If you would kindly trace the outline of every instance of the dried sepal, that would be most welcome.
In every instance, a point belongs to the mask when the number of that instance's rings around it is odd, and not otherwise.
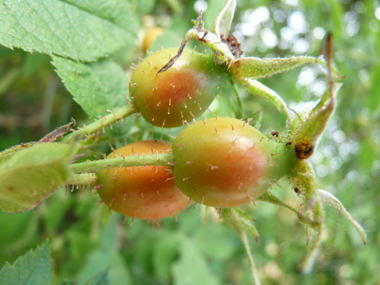
[[[56,129],[45,136],[40,140],[39,139],[38,143],[47,142],[53,142],[65,135],[69,132],[76,123],[76,122],[72,117],[71,122]]]

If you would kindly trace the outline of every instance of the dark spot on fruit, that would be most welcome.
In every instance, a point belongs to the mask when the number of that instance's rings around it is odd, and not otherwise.
[[[222,42],[224,42],[228,47],[231,52],[236,59],[240,58],[243,53],[243,52],[241,49],[241,45],[238,41],[235,36],[231,35],[228,35],[228,37],[226,37],[223,35],[221,35]]]
[[[308,143],[302,143],[300,144],[296,144],[295,146],[295,150],[296,154],[299,159],[306,159],[310,157],[313,153],[315,148],[313,145],[309,145]]]
[[[300,193],[301,195],[301,191],[296,187],[295,186],[294,191],[295,193],[299,195]]]
[[[277,131],[273,131],[271,132],[272,136],[279,137],[279,132]]]

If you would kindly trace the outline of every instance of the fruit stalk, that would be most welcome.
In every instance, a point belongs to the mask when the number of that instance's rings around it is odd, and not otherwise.
[[[106,116],[102,117],[98,120],[89,125],[75,131],[63,137],[62,142],[67,142],[73,138],[78,137],[78,139],[81,139],[87,135],[93,134],[101,130],[113,124],[137,112],[133,104],[130,103],[112,112]]]
[[[139,155],[124,157],[119,157],[100,160],[90,161],[80,163],[72,164],[70,167],[75,173],[92,172],[100,170],[121,167],[144,166],[148,165],[159,166],[166,166],[174,163],[174,159],[172,154],[154,154],[150,155]]]

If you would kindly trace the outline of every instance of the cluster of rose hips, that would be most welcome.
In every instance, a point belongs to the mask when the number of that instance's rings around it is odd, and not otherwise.
[[[115,150],[108,158],[119,156],[143,155],[172,152],[175,161],[169,166],[144,166],[102,170],[97,172],[98,192],[104,203],[117,212],[134,218],[155,220],[173,215],[183,210],[194,202],[220,208],[240,206],[254,200],[263,193],[274,183],[285,176],[292,176],[298,160],[294,150],[289,143],[279,142],[267,137],[246,122],[234,118],[218,117],[196,120],[209,106],[218,92],[218,86],[224,83],[228,75],[226,69],[223,65],[216,64],[212,56],[185,49],[174,65],[164,72],[158,72],[172,58],[177,54],[178,47],[159,51],[144,59],[133,73],[130,84],[131,97],[138,110],[146,120],[156,126],[169,127],[176,127],[188,124],[171,143],[164,141],[139,141]]]
[[[323,59],[307,56],[266,59],[254,57],[241,58],[240,43],[229,33],[236,6],[236,0],[227,0],[216,20],[212,31],[205,29],[201,15],[194,22],[194,27],[187,32],[180,47],[165,49],[150,55],[140,63],[132,75],[129,87],[132,103],[119,108],[112,113],[66,136],[75,121],[52,132],[36,143],[21,144],[0,153],[11,174],[3,176],[2,190],[5,198],[0,209],[15,213],[35,208],[55,190],[58,185],[66,184],[89,185],[95,180],[91,172],[96,171],[96,189],[103,202],[116,212],[133,218],[155,220],[175,215],[194,203],[218,208],[225,223],[232,227],[240,236],[248,255],[252,277],[259,284],[253,259],[250,253],[247,233],[257,240],[258,234],[248,215],[239,209],[229,209],[257,200],[268,202],[291,209],[308,229],[309,251],[300,265],[301,272],[310,272],[316,259],[323,235],[325,213],[322,205],[332,206],[356,228],[365,243],[367,234],[345,209],[339,200],[329,193],[319,189],[312,166],[307,160],[312,155],[329,119],[335,109],[335,95],[341,85],[334,82],[340,75],[332,64],[332,35],[327,36]],[[268,99],[279,110],[284,112],[288,120],[287,132],[281,136],[278,131],[266,136],[245,121],[229,117],[200,118],[226,84],[241,84],[251,94]],[[277,93],[256,80],[283,72],[307,63],[316,63],[325,67],[329,88],[313,109],[291,115],[291,111]],[[80,162],[68,165],[70,161],[88,156],[81,146],[97,142],[99,131],[136,112],[150,124],[164,128],[184,127],[171,142],[158,140],[138,141],[113,151],[105,160]],[[303,202],[301,211],[283,202],[268,190],[285,177]],[[207,54],[185,49],[186,43],[192,38],[211,49],[212,53]],[[237,95],[239,106],[235,116],[241,118],[243,106]],[[42,148],[45,155],[40,159]]]
[[[229,0],[216,21],[215,33],[205,30],[200,16],[194,23],[195,27],[187,32],[180,48],[170,48],[154,53],[141,62],[132,75],[129,87],[134,110],[126,108],[124,116],[137,112],[150,124],[164,128],[186,126],[175,138],[172,143],[164,141],[138,141],[114,151],[108,158],[120,157],[124,159],[123,167],[119,164],[122,159],[113,159],[119,167],[101,170],[97,172],[97,190],[103,202],[118,213],[134,218],[155,220],[173,215],[185,209],[194,202],[219,209],[224,222],[232,227],[240,236],[248,254],[252,275],[258,283],[256,271],[247,240],[247,232],[255,239],[259,236],[256,229],[250,222],[251,217],[237,209],[228,209],[258,200],[285,207],[296,213],[301,223],[306,224],[308,239],[312,238],[307,255],[299,265],[300,272],[311,273],[322,240],[325,213],[322,205],[333,206],[356,228],[365,243],[367,234],[345,209],[340,201],[331,194],[319,188],[312,166],[307,160],[314,152],[317,144],[335,107],[335,95],[341,84],[335,84],[335,79],[341,77],[332,64],[332,39],[330,34],[325,41],[324,60],[307,56],[275,59],[241,58],[240,45],[232,35],[228,36],[231,21],[225,25],[227,19],[232,19],[236,1]],[[229,117],[200,118],[220,92],[222,86],[230,82],[242,84],[249,93],[268,99],[280,110],[285,112],[288,120],[287,132],[281,136],[278,131],[266,136],[245,121]],[[256,80],[289,70],[306,63],[317,63],[326,67],[329,88],[313,109],[292,116],[285,102],[277,93]],[[285,203],[269,191],[285,176],[303,202],[303,209],[299,210]],[[192,38],[211,48],[213,54],[205,54],[185,49],[185,45]],[[167,159],[164,163],[150,160],[144,166],[141,162],[144,158],[153,155]],[[140,161],[127,157],[140,156]],[[92,171],[84,165],[80,170]]]

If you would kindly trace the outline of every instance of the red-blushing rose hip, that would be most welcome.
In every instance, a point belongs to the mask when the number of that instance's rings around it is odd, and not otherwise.
[[[190,205],[189,198],[179,191],[173,180],[170,167],[158,166],[146,166],[142,167],[128,167],[102,170],[97,172],[98,181],[98,185],[102,185],[97,191],[103,202],[115,211],[121,214],[135,218],[142,219],[158,219],[167,217],[183,210]],[[123,156],[164,153],[172,149],[171,143],[163,141],[139,141],[120,148],[108,156],[108,158]]]
[[[183,130],[176,138],[173,143],[173,151],[176,163],[173,170],[176,184],[181,191],[196,202],[215,207],[232,207],[242,205],[258,197],[279,179],[286,175],[293,175],[294,168],[298,161],[292,148],[283,144],[270,140],[256,129],[244,122],[233,118],[211,118],[196,122]]]
[[[151,55],[140,63],[133,73],[130,82],[130,87],[131,97],[137,108],[141,114],[146,120],[154,125],[162,127],[175,127],[182,126],[185,121],[190,123],[195,118],[199,117],[207,108],[212,102],[214,98],[219,92],[219,86],[228,82],[224,67],[216,64],[211,54],[204,54],[185,49],[174,65],[167,70],[158,74],[156,73],[172,59],[177,53],[179,48],[169,48],[157,52]]]

